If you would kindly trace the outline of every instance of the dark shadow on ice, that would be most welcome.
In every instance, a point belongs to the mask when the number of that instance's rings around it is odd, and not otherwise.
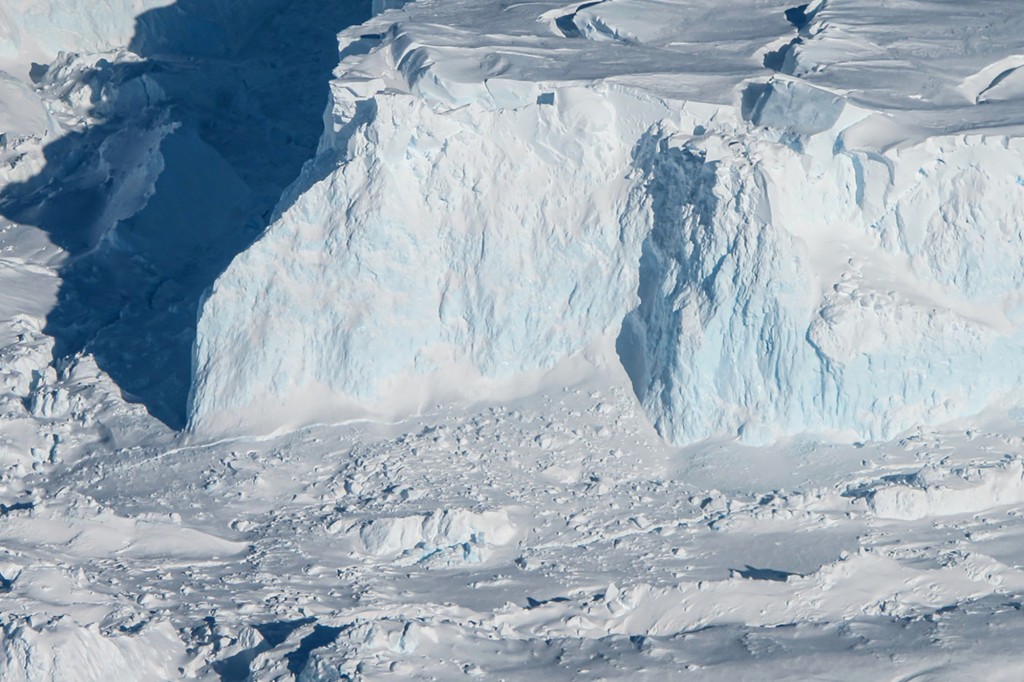
[[[316,622],[314,618],[305,618],[288,621],[276,621],[253,625],[263,639],[257,645],[240,651],[229,657],[212,663],[213,670],[219,677],[222,682],[243,682],[250,678],[251,665],[257,656],[285,642],[291,634],[303,626]],[[299,641],[297,649],[285,656],[291,666],[292,660],[299,659],[303,667],[313,649],[331,643],[338,636],[336,631],[333,636],[319,644],[315,643],[323,639],[323,626],[315,626],[313,631]],[[330,631],[336,628],[325,628]],[[300,668],[295,672],[302,672]]]
[[[616,352],[630,380],[635,394],[642,404],[674,405],[680,403],[672,388],[679,383],[685,386],[691,379],[691,369],[679,363],[680,347],[686,340],[680,337],[686,313],[680,306],[684,302],[693,305],[699,302],[705,308],[713,308],[720,304],[715,275],[725,259],[719,252],[707,252],[715,242],[711,237],[715,230],[714,218],[718,201],[714,192],[718,161],[707,161],[700,153],[684,148],[669,147],[657,135],[645,134],[633,150],[633,166],[646,174],[646,193],[651,199],[651,229],[642,245],[639,267],[638,306],[626,315],[616,341]],[[663,435],[670,425],[656,420],[655,426]],[[705,262],[716,263],[710,271],[703,267]],[[685,420],[689,415],[683,414],[677,418]]]
[[[741,95],[741,114],[744,120],[751,121],[759,101],[769,87],[766,83],[751,82],[746,85]]]
[[[532,597],[527,597],[527,610],[529,610],[552,603],[562,603],[570,601],[567,597],[558,596],[549,599],[539,600]]]
[[[745,579],[766,581],[785,582],[790,576],[803,577],[799,574],[774,569],[762,568],[758,568],[746,565],[745,569],[733,569],[734,573]]]
[[[285,656],[288,670],[297,676],[303,671],[312,652],[317,649],[334,643],[344,628],[320,625],[316,625],[311,633],[299,641],[299,647]]]
[[[575,17],[578,12],[591,7],[601,4],[607,0],[593,0],[576,6],[573,10],[555,19],[556,28],[567,38],[579,38],[584,37],[575,23]]]
[[[179,0],[174,4],[139,15],[130,49],[142,58],[134,61],[113,58],[78,67],[69,61],[32,69],[32,77],[53,96],[66,80],[67,69],[77,68],[91,109],[88,124],[45,147],[45,167],[33,178],[0,191],[0,213],[8,219],[41,227],[70,256],[61,269],[62,284],[56,306],[48,316],[45,332],[55,338],[55,358],[90,352],[130,400],[142,403],[151,414],[175,429],[184,425],[199,298],[232,259],[259,235],[280,195],[314,154],[322,128],[331,72],[338,60],[336,32],[369,18],[370,0],[251,0],[243,4],[214,0]]]
[[[807,13],[809,4],[804,4],[798,6],[792,7],[786,10],[784,14],[787,20],[799,31],[804,30],[809,24],[817,10]]]
[[[809,36],[810,25],[819,11],[825,6],[826,2],[820,2],[809,12],[810,3],[788,8],[784,13],[786,19],[797,32],[797,36],[788,43],[777,50],[766,53],[763,59],[763,65],[770,70],[789,73],[786,64],[786,60],[790,52],[803,42],[804,38]]]
[[[250,671],[253,660],[260,654],[272,648],[266,644],[262,644],[239,652],[222,660],[216,661],[211,666],[222,682],[244,682],[250,678]]]
[[[275,621],[254,625],[254,627],[271,647],[275,647],[287,640],[288,636],[293,632],[304,625],[315,622],[314,618],[305,618],[286,621]]]

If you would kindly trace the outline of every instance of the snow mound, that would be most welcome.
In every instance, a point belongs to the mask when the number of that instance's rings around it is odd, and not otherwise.
[[[168,621],[143,627],[139,632],[104,634],[98,625],[80,626],[62,617],[43,623],[34,622],[32,618],[12,618],[4,624],[2,635],[2,663],[0,667],[0,679],[4,682],[41,682],[60,679],[70,682],[103,679],[173,679],[178,677],[178,669],[185,657],[184,646]],[[163,652],[163,656],[153,656],[154,652]]]

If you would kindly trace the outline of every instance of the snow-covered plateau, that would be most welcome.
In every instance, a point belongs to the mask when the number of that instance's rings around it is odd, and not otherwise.
[[[0,0],[0,681],[493,679],[498,680],[1019,680],[1024,666],[1024,75],[1024,17],[1016,0],[816,0],[799,6],[780,0],[524,0]]]

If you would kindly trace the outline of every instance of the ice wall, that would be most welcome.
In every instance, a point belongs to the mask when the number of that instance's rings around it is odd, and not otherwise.
[[[653,223],[640,260],[640,306],[626,318],[618,346],[637,393],[660,432],[673,442],[684,443],[719,434],[738,434],[752,444],[803,431],[838,431],[849,438],[886,438],[912,426],[971,414],[1007,397],[1019,400],[1023,366],[1019,308],[1021,241],[1024,189],[1017,181],[1024,172],[1024,144],[1004,138],[963,137],[939,139],[888,154],[845,149],[842,136],[808,141],[812,149],[793,149],[789,130],[774,140],[769,130],[736,137],[683,135],[662,129],[650,140],[640,158],[653,208]]]
[[[631,143],[642,129],[637,122],[667,113],[659,102],[606,88],[567,88],[547,92],[526,88],[522,107],[501,109],[478,103],[438,113],[420,98],[392,93],[361,101],[349,135],[327,136],[332,148],[321,150],[321,165],[338,155],[344,160],[319,180],[320,168],[307,168],[308,185],[255,245],[239,256],[219,279],[204,304],[197,337],[192,419],[195,427],[222,430],[294,423],[353,411],[388,414],[412,411],[440,396],[482,397],[499,386],[528,382],[524,375],[545,371],[616,330],[632,302],[639,246],[646,229],[644,215],[628,209]],[[619,114],[632,109],[632,120]]]
[[[513,32],[502,47],[470,45],[465,34],[438,29],[461,18],[428,16],[422,33],[385,17],[342,36],[343,56],[318,157],[282,200],[275,224],[221,276],[203,304],[195,350],[190,423],[201,432],[265,430],[354,415],[401,416],[436,401],[529,392],[543,372],[586,357],[594,364],[621,361],[646,412],[667,440],[680,444],[723,434],[758,443],[809,430],[855,439],[888,437],[915,424],[934,423],[1019,399],[1024,365],[1019,311],[1024,243],[1024,148],[1013,132],[953,133],[929,128],[931,109],[919,116],[856,100],[844,89],[783,74],[760,80],[723,72],[680,75],[676,91],[661,76],[620,74],[621,68],[687,68],[657,63],[666,52],[643,53],[643,30],[613,30],[608,79],[553,78],[550,47],[591,43],[583,34],[528,40]],[[712,78],[734,79],[732,102],[714,100]],[[559,14],[541,13],[538,31],[557,29]],[[898,83],[890,82],[875,99],[898,102]],[[615,336],[618,355],[593,352]],[[749,60],[749,47],[740,44],[735,69]],[[934,97],[945,101],[963,96],[948,88]],[[412,5],[409,14],[445,11]]]

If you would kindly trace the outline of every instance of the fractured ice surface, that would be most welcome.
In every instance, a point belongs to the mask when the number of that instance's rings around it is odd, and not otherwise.
[[[554,105],[533,104],[514,111],[490,111],[477,105],[442,114],[406,94],[378,98],[366,123],[347,141],[350,158],[333,172],[311,184],[257,244],[239,256],[215,286],[204,307],[197,344],[194,421],[237,410],[239,419],[261,419],[288,412],[293,419],[316,414],[322,406],[303,397],[343,396],[368,405],[399,401],[408,410],[437,390],[463,391],[474,377],[513,381],[524,372],[549,369],[617,327],[632,302],[633,268],[644,229],[643,213],[627,210],[624,176],[630,173],[629,147],[617,144],[622,128],[637,125],[617,116],[614,103],[630,95],[579,88],[558,91]],[[291,396],[292,405],[278,411],[277,396]],[[416,376],[430,374],[430,387],[416,387]],[[225,355],[222,343],[249,350]],[[253,411],[261,400],[267,412]],[[657,102],[645,106],[664,112]]]
[[[1019,242],[1024,194],[1015,179],[1024,169],[1024,151],[1018,141],[944,138],[887,157],[842,148],[820,160],[750,135],[741,140],[684,139],[669,134],[650,153],[649,184],[654,220],[640,265],[640,306],[627,318],[624,338],[638,395],[663,434],[680,443],[723,432],[740,432],[749,441],[764,441],[783,433],[839,429],[860,437],[885,438],[917,422],[927,423],[976,412],[993,400],[1015,392],[1021,380],[1019,319],[1013,315],[1020,283],[1019,252],[1005,247]]]

